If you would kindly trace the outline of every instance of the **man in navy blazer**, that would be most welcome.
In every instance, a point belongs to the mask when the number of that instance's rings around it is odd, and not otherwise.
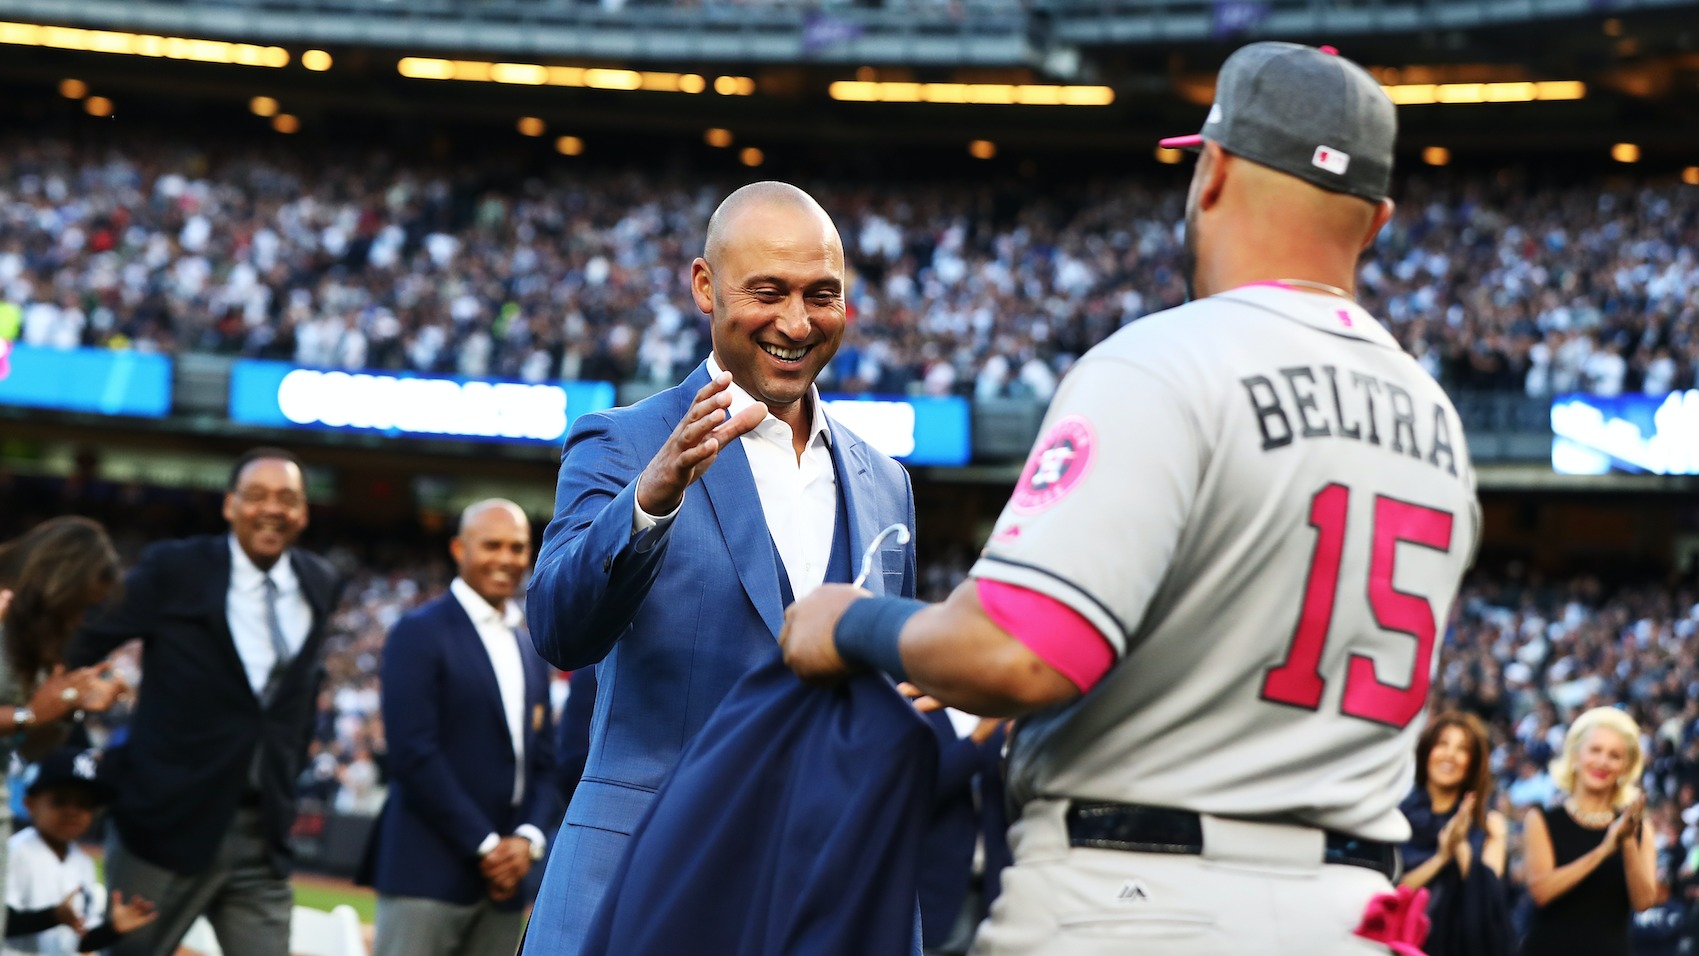
[[[398,620],[388,637],[382,663],[382,707],[389,748],[390,789],[369,856],[371,884],[379,891],[373,956],[511,956],[524,930],[520,883],[545,850],[544,831],[556,801],[548,668],[529,646],[518,605],[514,601],[530,559],[530,525],[518,505],[494,498],[468,506],[451,547],[459,572],[448,593]]]
[[[600,663],[588,762],[551,853],[523,951],[532,956],[574,956],[632,831],[685,746],[736,682],[773,648],[788,600],[824,581],[828,564],[859,571],[859,556],[891,523],[913,523],[913,498],[906,471],[828,416],[812,383],[840,344],[845,324],[843,247],[832,221],[812,198],[792,185],[770,182],[747,185],[726,198],[710,220],[703,256],[692,263],[691,288],[696,307],[712,317],[712,355],[680,385],[630,407],[579,417],[566,442],[557,490],[556,514],[546,532],[527,600],[533,637],[541,656],[565,670]],[[875,594],[913,594],[915,579],[913,550],[886,538],[864,585]]]

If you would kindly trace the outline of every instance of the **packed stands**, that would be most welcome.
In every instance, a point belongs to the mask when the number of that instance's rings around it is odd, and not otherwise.
[[[32,344],[210,352],[279,358],[314,367],[421,371],[524,379],[676,380],[706,352],[707,326],[690,303],[684,279],[714,202],[733,184],[609,169],[521,176],[498,164],[474,169],[410,165],[384,153],[244,148],[215,152],[167,138],[139,138],[112,149],[32,136],[7,142],[0,158],[0,334]],[[1414,171],[1400,185],[1401,210],[1363,262],[1361,296],[1422,362],[1453,388],[1530,394],[1662,392],[1694,387],[1699,369],[1699,190],[1673,180],[1587,177],[1563,185],[1509,170],[1480,173]],[[856,275],[851,332],[824,384],[841,391],[1048,397],[1073,359],[1124,323],[1182,301],[1183,177],[1156,182],[1137,176],[1067,185],[1019,181],[809,184],[838,219]]]

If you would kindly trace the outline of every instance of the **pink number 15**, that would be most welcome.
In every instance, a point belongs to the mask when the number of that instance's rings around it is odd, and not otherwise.
[[[1436,624],[1429,599],[1396,589],[1393,582],[1398,543],[1404,542],[1445,552],[1450,550],[1454,520],[1450,513],[1379,495],[1375,496],[1370,565],[1364,593],[1377,625],[1386,630],[1415,638],[1412,671],[1401,685],[1381,681],[1372,658],[1359,654],[1351,655],[1341,705],[1344,714],[1401,728],[1408,725],[1423,709],[1431,680]],[[1262,698],[1311,710],[1319,708],[1325,685],[1320,662],[1340,592],[1340,572],[1347,530],[1350,488],[1334,482],[1320,489],[1311,500],[1309,523],[1318,532],[1304,595],[1302,612],[1284,661],[1267,672],[1262,689]]]

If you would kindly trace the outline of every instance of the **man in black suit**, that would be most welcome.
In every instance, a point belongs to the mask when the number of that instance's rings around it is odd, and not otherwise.
[[[123,601],[78,634],[67,657],[72,666],[101,659],[116,646],[135,637],[143,641],[143,681],[128,739],[107,757],[117,793],[105,863],[109,888],[156,901],[160,918],[111,949],[112,956],[169,956],[197,916],[206,914],[224,952],[241,956],[287,956],[291,907],[289,834],[295,815],[295,786],[312,728],[326,626],[341,587],[338,575],[326,559],[292,546],[309,520],[301,463],[284,450],[263,447],[244,454],[232,469],[223,509],[230,533],[157,543],[146,550],[126,579]]]

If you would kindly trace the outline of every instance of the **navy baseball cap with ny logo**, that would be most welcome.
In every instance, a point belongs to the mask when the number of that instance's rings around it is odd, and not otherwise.
[[[1162,139],[1163,147],[1195,149],[1208,140],[1226,151],[1324,188],[1377,202],[1389,193],[1397,128],[1395,106],[1367,70],[1329,49],[1273,41],[1250,44],[1232,53],[1219,72],[1214,103],[1199,134]]]

